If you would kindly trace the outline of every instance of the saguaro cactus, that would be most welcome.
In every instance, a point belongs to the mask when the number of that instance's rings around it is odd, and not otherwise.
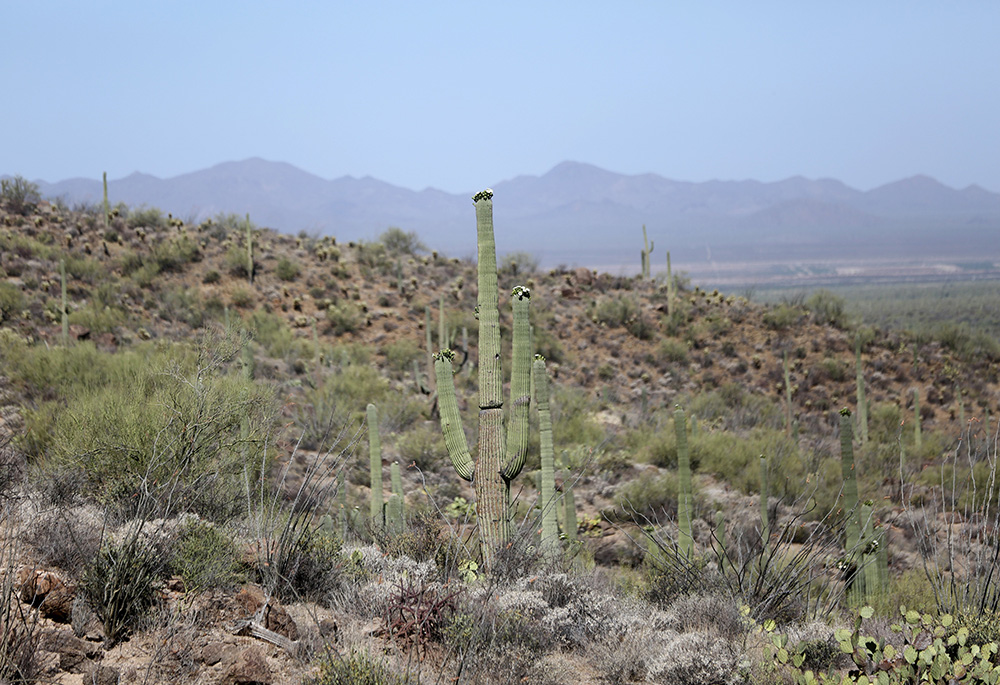
[[[650,255],[654,248],[654,243],[648,240],[645,224],[643,225],[644,247],[641,252],[641,270],[643,279],[648,279],[650,276]]]
[[[842,497],[843,501],[842,509],[847,517],[845,547],[848,566],[856,569],[860,561],[859,549],[861,537],[860,514],[858,503],[858,491],[854,460],[853,441],[853,430],[851,420],[851,411],[845,407],[840,412],[840,435],[843,483]],[[851,595],[852,600],[856,602],[863,598],[863,576],[855,572]]]
[[[667,270],[667,310],[668,318],[673,319],[674,310],[675,288],[674,279],[672,273],[670,250],[668,250],[666,254]]]
[[[461,424],[454,385],[451,350],[443,349],[435,358],[435,364],[441,423],[449,456],[459,476],[473,482],[477,500],[477,515],[484,566],[490,568],[499,547],[511,538],[509,483],[523,468],[527,445],[531,358],[528,321],[530,290],[519,285],[512,290],[513,320],[513,352],[509,410],[505,435],[500,343],[497,270],[492,211],[492,191],[487,189],[473,196],[477,219],[478,245],[479,391],[479,437],[476,460],[471,456]]]
[[[107,172],[103,172],[103,198],[104,220],[105,229],[108,229],[110,225],[110,209],[108,197]]]
[[[868,419],[867,404],[861,354],[861,342],[859,336],[855,341],[856,365],[857,404],[859,431],[862,444],[866,444],[868,440]]]
[[[760,500],[759,504],[761,521],[761,535],[763,547],[766,551],[770,537],[769,510],[768,503],[769,493],[768,466],[766,456],[762,454],[760,458]]]
[[[544,358],[540,355],[536,355],[533,364],[532,371],[534,386],[534,396],[536,400],[539,420],[541,476],[540,475],[541,538],[542,547],[552,554],[558,550],[557,504],[555,486],[555,466],[547,372]]]
[[[250,284],[253,285],[254,271],[253,240],[252,231],[252,225],[250,221],[249,212],[246,215],[246,224],[245,228],[246,232],[247,252],[247,263],[248,279]]]
[[[920,411],[920,393],[919,388],[914,388],[914,445],[919,450],[922,446],[921,418]]]
[[[687,431],[684,411],[678,406],[675,411],[674,420],[677,441],[679,486],[678,501],[678,544],[681,554],[689,559],[693,557],[692,508],[692,492],[690,458],[687,437]]]
[[[66,275],[65,260],[61,258],[60,263],[61,291],[61,312],[62,342],[63,346],[68,346],[69,342],[68,302],[67,294]]]
[[[384,526],[384,519],[381,452],[377,410],[374,404],[368,404],[366,410],[369,444],[371,497],[370,504],[370,516],[373,532],[380,532]]]

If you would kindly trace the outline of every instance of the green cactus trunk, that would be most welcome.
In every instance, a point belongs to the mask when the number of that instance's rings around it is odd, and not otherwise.
[[[248,212],[246,215],[246,224],[247,260],[248,281],[251,286],[253,284],[254,276],[254,256],[253,247],[252,224],[251,224]]]
[[[452,363],[454,355],[450,350],[442,350],[435,359],[441,423],[450,458],[460,477],[474,482],[480,541],[485,569],[492,568],[498,549],[512,539],[509,483],[523,467],[527,444],[531,360],[528,317],[530,294],[527,288],[515,287],[512,292],[513,316],[513,354],[509,409],[505,434],[499,320],[497,271],[492,212],[492,191],[486,190],[472,198],[476,207],[478,244],[479,394],[479,437],[476,460],[472,459],[460,421],[455,391]]]
[[[693,558],[692,507],[692,491],[690,459],[684,410],[678,407],[674,414],[674,422],[677,441],[679,489],[678,498],[678,546],[681,554],[689,559]]]
[[[425,340],[427,363],[427,391],[432,392],[435,385],[434,354],[431,327],[431,315],[429,307],[425,307]]]
[[[373,533],[378,533],[384,530],[384,513],[383,496],[381,451],[377,411],[375,405],[368,403],[366,411],[369,443],[371,496],[370,503],[370,522]]]
[[[872,500],[866,500],[861,506],[860,511],[862,530],[862,536],[863,552],[861,561],[863,572],[864,583],[863,587],[865,604],[877,601],[881,598],[883,592],[881,560],[880,550],[884,547],[882,537],[882,525],[876,526],[873,517],[873,504]]]
[[[792,388],[790,374],[790,369],[787,356],[787,350],[783,354],[783,366],[786,401],[786,435],[792,435],[792,419],[793,415],[792,406]]]
[[[914,388],[914,445],[919,450],[922,446],[921,418],[920,411],[920,397],[919,388]]]
[[[110,226],[110,208],[108,194],[107,173],[103,171],[103,198],[104,220],[104,224],[106,231]]]
[[[346,493],[345,472],[344,468],[339,468],[337,475],[338,527],[340,532],[341,541],[345,541],[347,537],[347,518]]]
[[[654,248],[654,243],[648,241],[646,229],[645,225],[643,225],[644,246],[641,252],[641,274],[643,279],[648,280],[650,277],[650,255]]]
[[[541,539],[542,548],[551,556],[559,550],[557,514],[557,503],[555,487],[555,466],[547,371],[544,359],[537,354],[533,363],[533,375],[534,393],[539,418],[541,475],[540,476]]]
[[[672,275],[671,256],[668,250],[666,254],[667,270],[667,310],[668,318],[672,321],[674,313],[674,299],[675,295],[674,290],[674,280]]]
[[[402,498],[398,495],[394,493],[389,498],[385,506],[386,514],[386,532],[390,535],[397,536],[403,532],[403,507]]]
[[[867,444],[868,440],[868,415],[861,353],[860,336],[855,340],[856,362],[857,405],[860,438],[862,445]]]
[[[60,263],[61,289],[61,315],[62,341],[63,347],[68,346],[69,342],[68,302],[66,276],[65,260],[61,258]]]
[[[393,461],[390,466],[390,478],[392,493],[399,498],[400,505],[399,507],[401,520],[405,512],[405,498],[401,478],[400,466],[398,461]]]
[[[850,409],[845,408],[840,411],[840,435],[843,483],[842,496],[842,509],[847,517],[845,547],[848,567],[858,568],[861,561],[860,555],[861,531],[857,481],[855,467],[853,445],[853,432]],[[864,596],[862,574],[855,572],[849,599],[854,602],[862,601]]]

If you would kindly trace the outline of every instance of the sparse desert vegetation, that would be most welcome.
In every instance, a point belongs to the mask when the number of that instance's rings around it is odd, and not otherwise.
[[[416,236],[394,227],[372,242],[282,235],[229,215],[193,225],[150,208],[64,208],[11,182],[0,199],[0,682],[285,683],[667,683],[685,685],[800,683],[997,682],[1000,635],[997,530],[998,346],[986,333],[969,337],[869,327],[854,320],[839,296],[826,292],[769,306],[691,286],[680,274],[667,281],[566,268],[542,272],[531,255],[518,253],[492,265],[499,308],[487,313],[479,264],[427,251]],[[523,344],[543,356],[552,445],[540,421],[525,365],[511,364]],[[480,390],[484,358],[503,360],[488,389]],[[488,494],[481,484],[499,468],[498,491]],[[511,299],[531,301],[514,319]],[[489,509],[492,529],[476,521]]]

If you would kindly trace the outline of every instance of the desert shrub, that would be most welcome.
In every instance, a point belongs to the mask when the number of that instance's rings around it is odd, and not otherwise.
[[[185,288],[177,286],[168,290],[161,296],[161,306],[158,314],[165,320],[182,322],[194,328],[200,328],[204,323],[204,312],[202,308],[203,299],[199,291],[194,288]]]
[[[210,269],[204,276],[202,280],[203,284],[212,284],[217,283],[221,280],[221,276],[219,272],[214,269]]]
[[[278,262],[275,269],[275,273],[278,278],[283,281],[290,282],[296,280],[299,276],[301,272],[301,268],[298,263],[285,257],[281,257]]]
[[[106,545],[87,567],[80,586],[103,625],[106,639],[109,645],[117,644],[132,632],[141,618],[155,602],[156,596],[154,584],[164,574],[164,550],[141,534],[141,527],[138,521],[133,524],[123,541]]]
[[[813,318],[817,323],[831,325],[838,328],[844,328],[847,322],[844,299],[825,289],[820,289],[809,296],[805,303]]]
[[[341,555],[341,541],[338,536],[306,524],[300,532],[291,529],[290,534],[279,541],[275,554],[267,558],[269,567],[262,580],[275,577],[281,580],[277,585],[278,596],[285,601],[299,601],[306,600],[328,605],[336,591],[341,588],[343,577],[343,565]],[[305,508],[312,507],[312,502],[305,502]]]
[[[0,285],[0,322],[12,319],[19,316],[25,305],[25,299],[20,289],[8,282],[2,282]]]
[[[736,383],[726,383],[715,390],[695,396],[689,404],[689,411],[705,422],[720,425],[731,430],[759,427],[777,428],[783,426],[783,412],[768,397],[747,391],[743,385]]]
[[[221,531],[215,525],[192,518],[179,531],[170,564],[170,572],[183,578],[186,592],[195,592],[215,588],[229,589],[244,583],[247,578],[240,562],[240,555],[232,537]]]
[[[223,260],[224,265],[227,271],[233,276],[246,278],[249,274],[249,269],[248,252],[245,245],[234,244],[229,247]]]
[[[803,311],[800,307],[789,304],[783,303],[768,308],[764,313],[762,319],[764,324],[768,327],[775,330],[784,330],[799,323],[803,315]]]
[[[397,675],[390,670],[384,660],[377,659],[366,652],[353,650],[345,655],[334,653],[324,658],[319,667],[319,675],[314,679],[308,681],[310,685],[403,685],[409,681],[405,678]]]
[[[640,312],[636,301],[632,298],[624,296],[617,297],[607,297],[600,300],[594,308],[593,321],[611,327],[622,327],[629,323],[639,316]]]
[[[372,242],[360,241],[357,247],[357,259],[358,263],[365,267],[386,269],[389,265],[388,256],[386,248],[381,242]]]
[[[354,302],[348,301],[343,301],[329,306],[326,313],[326,318],[330,326],[331,331],[337,336],[357,330],[364,322],[364,316],[359,307]]]
[[[0,179],[0,199],[13,214],[26,215],[34,211],[41,200],[38,185],[28,181],[18,174],[12,178]]]
[[[254,301],[254,296],[250,291],[242,287],[238,287],[233,289],[230,295],[230,304],[234,307],[241,309],[243,309],[251,307]]]
[[[829,358],[825,358],[818,363],[816,368],[818,374],[822,377],[826,377],[835,382],[842,382],[848,379],[848,371],[846,365],[837,359]]]
[[[426,251],[427,247],[420,242],[418,235],[414,232],[406,232],[397,227],[390,227],[379,236],[378,240],[385,248],[388,253],[393,256],[408,255],[413,255],[419,252]]]
[[[390,368],[398,373],[411,373],[413,361],[422,359],[424,354],[423,349],[414,341],[405,338],[401,338],[390,342],[384,348],[386,359]]]
[[[506,254],[500,259],[499,270],[501,274],[508,274],[511,276],[519,276],[532,274],[537,272],[539,267],[539,259],[535,256],[527,252],[521,251],[514,251]]]
[[[656,477],[642,477],[629,481],[618,488],[615,498],[616,505],[620,513],[630,520],[633,515],[650,519],[660,519],[673,517],[676,513],[679,485],[676,473],[666,473]]]
[[[36,552],[38,560],[44,565],[57,567],[76,577],[82,576],[87,566],[99,553],[101,546],[101,522],[97,516],[89,516],[87,512],[78,509],[70,512],[58,510],[53,514],[36,517],[35,524],[31,527],[28,540]]]
[[[447,452],[440,427],[431,423],[425,423],[402,434],[396,441],[396,447],[404,464],[414,463],[422,470],[436,471],[443,462]]]
[[[224,372],[243,345],[239,339],[214,340],[196,358],[126,356],[122,365],[103,375],[102,383],[81,387],[72,385],[66,408],[51,425],[50,467],[79,467],[88,475],[88,493],[113,510],[127,515],[136,492],[163,492],[165,500],[211,519],[225,519],[239,508],[239,492],[245,470],[260,460],[246,461],[247,451],[260,453],[262,432],[271,419],[271,391],[244,378],[243,374]]]
[[[791,502],[801,494],[806,474],[805,465],[798,455],[793,441],[781,431],[757,428],[744,435],[718,431],[703,431],[691,440],[692,463],[697,460],[699,470],[723,478],[734,487],[748,494],[760,491],[760,455],[768,456],[771,476],[770,493]]]
[[[184,265],[201,259],[200,248],[195,241],[186,236],[161,241],[153,248],[150,258],[156,265],[161,272],[172,272],[179,271]]]
[[[161,229],[167,227],[167,219],[160,208],[141,206],[137,208],[133,208],[127,213],[126,224],[129,228],[148,228]]]
[[[662,363],[669,363],[686,364],[688,360],[688,349],[686,344],[682,341],[675,338],[666,338],[661,341],[657,351],[658,360]]]

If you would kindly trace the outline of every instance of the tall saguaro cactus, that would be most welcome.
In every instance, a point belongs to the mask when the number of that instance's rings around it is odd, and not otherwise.
[[[499,547],[511,539],[509,482],[522,470],[527,448],[531,358],[528,321],[530,290],[520,286],[514,288],[511,297],[513,309],[513,352],[509,407],[505,434],[499,320],[497,269],[492,210],[492,190],[486,189],[473,197],[477,217],[478,249],[479,391],[479,438],[475,460],[471,456],[459,415],[452,368],[453,352],[444,348],[435,358],[435,371],[439,396],[440,419],[449,456],[459,476],[473,482],[477,503],[478,526],[484,566],[490,568]]]
[[[854,462],[852,415],[850,410],[846,407],[840,410],[840,433],[843,487],[842,493],[844,514],[848,517],[846,527],[845,549],[849,566],[857,567],[861,561],[860,553],[861,531],[857,481]],[[864,598],[862,574],[855,573],[851,594],[852,601],[859,602]]]
[[[868,438],[868,412],[861,354],[861,342],[859,336],[855,341],[856,363],[857,406],[858,416],[859,431],[862,444],[867,444]]]
[[[535,355],[532,370],[539,421],[541,474],[540,479],[540,503],[542,515],[541,538],[542,548],[553,555],[558,549],[557,505],[555,487],[555,467],[547,371],[544,359],[541,355]]]
[[[376,405],[368,404],[366,410],[369,444],[371,497],[370,506],[370,516],[373,532],[381,531],[384,526],[384,514],[383,495],[381,449]]]
[[[110,209],[108,195],[107,173],[103,171],[103,197],[104,223],[105,229],[110,228]]]
[[[641,252],[641,270],[643,279],[649,279],[650,275],[650,255],[654,248],[654,243],[648,240],[645,224],[643,225],[644,247]]]
[[[693,558],[692,507],[692,490],[690,460],[690,454],[688,446],[686,422],[684,411],[678,406],[675,411],[674,420],[677,441],[679,486],[678,501],[678,544],[681,554],[689,559]]]
[[[247,253],[247,267],[249,284],[253,285],[254,271],[253,240],[252,230],[252,226],[248,212],[246,215],[246,231]]]

